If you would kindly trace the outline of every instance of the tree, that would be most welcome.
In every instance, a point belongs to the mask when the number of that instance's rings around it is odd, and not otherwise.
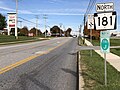
[[[65,36],[68,37],[72,36],[70,35],[72,34],[70,34],[72,30],[73,29],[69,28],[65,31]]]
[[[4,17],[1,13],[0,16],[0,30],[3,30],[7,25],[5,15]]]
[[[48,30],[45,30],[47,31],[43,33],[45,36],[45,33],[47,34],[48,32]]]
[[[60,36],[61,32],[62,33],[64,32],[57,26],[53,26],[50,30],[50,31],[53,37],[54,36]]]
[[[97,30],[91,29],[92,31],[92,39],[98,39],[99,41],[100,36],[100,32],[103,30]],[[91,36],[90,31],[87,26],[87,21],[85,27],[85,28],[83,32],[85,38],[86,37],[90,39]]]
[[[34,29],[33,27],[30,31],[31,34],[32,32],[35,37],[36,35],[36,31],[37,29],[37,34],[40,35],[42,34],[42,32],[34,27]]]
[[[20,31],[20,35],[27,36],[29,31],[28,30],[27,26],[24,26]]]

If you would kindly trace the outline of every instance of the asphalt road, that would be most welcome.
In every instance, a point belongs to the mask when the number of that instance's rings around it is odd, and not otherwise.
[[[56,38],[58,39],[53,39],[48,41],[36,42],[35,43],[23,44],[11,46],[0,47],[0,65],[1,69],[7,66],[8,66],[6,71],[4,73],[0,70],[0,72],[2,72],[0,75],[0,90],[76,90],[77,82],[77,59],[75,51],[77,46],[77,39],[75,38]],[[31,59],[33,60],[28,60],[27,62],[18,64],[17,62],[18,62],[32,56],[38,55],[34,58]],[[15,66],[14,63],[17,63],[18,65],[19,66]],[[14,65],[10,66],[9,65],[13,64]],[[8,69],[8,68],[12,68],[10,69]],[[15,67],[13,68],[10,67]]]

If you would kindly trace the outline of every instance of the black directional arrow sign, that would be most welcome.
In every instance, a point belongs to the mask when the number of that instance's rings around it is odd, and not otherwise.
[[[94,29],[94,16],[91,14],[89,14],[88,17],[88,29]]]

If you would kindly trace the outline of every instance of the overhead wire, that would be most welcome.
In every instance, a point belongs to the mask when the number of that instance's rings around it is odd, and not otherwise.
[[[36,23],[29,20],[25,19],[21,17],[18,17],[18,18],[28,22],[34,24],[36,24]],[[40,25],[42,24],[37,24],[39,25]]]
[[[87,15],[90,14],[93,9],[93,7],[94,7],[97,0],[90,0],[86,11],[84,15],[84,17],[82,25],[85,24]]]

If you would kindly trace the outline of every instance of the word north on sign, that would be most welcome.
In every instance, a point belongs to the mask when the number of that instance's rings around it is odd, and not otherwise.
[[[112,3],[100,3],[96,4],[96,10],[97,12],[101,12],[114,11],[114,4]]]
[[[94,16],[94,23],[95,21],[94,29],[97,30],[111,30],[116,29],[116,12],[107,12],[103,13],[95,13]]]

